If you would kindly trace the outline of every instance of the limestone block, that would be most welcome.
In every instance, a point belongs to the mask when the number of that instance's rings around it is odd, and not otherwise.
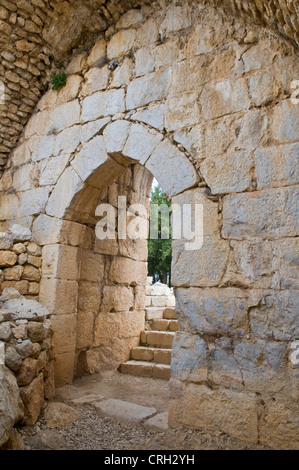
[[[56,102],[56,106],[60,106],[60,105],[74,100],[77,98],[82,80],[82,76],[74,74],[68,76],[66,85],[58,92],[58,94]]]
[[[128,29],[120,31],[113,36],[110,40],[107,47],[107,57],[111,60],[124,54],[130,50],[134,46],[134,42],[136,37],[136,30],[132,29]]]
[[[19,255],[26,252],[26,248],[24,244],[22,243],[16,243],[18,244],[14,244],[12,248],[14,252],[18,255]],[[10,248],[9,246],[8,250]],[[5,249],[7,248],[2,248]]]
[[[282,402],[269,400],[265,405],[265,409],[260,427],[260,440],[264,445],[275,446],[276,448],[288,450],[296,450],[298,447],[298,442],[299,436],[298,425],[296,419],[297,412],[295,403],[291,407]]]
[[[247,313],[248,309],[257,305],[262,300],[262,292],[256,291],[252,291],[235,288],[178,288],[176,291],[176,308],[177,318],[179,322],[180,330],[192,333],[217,334],[225,335],[229,333],[241,336],[246,336],[248,329],[248,318]]]
[[[151,18],[144,22],[144,24],[140,27],[138,28],[137,33],[136,40],[135,42],[136,46],[147,46],[154,43],[158,40],[159,36],[159,27],[156,21],[152,18]]]
[[[79,284],[78,308],[79,311],[85,312],[98,313],[100,307],[102,295],[102,287],[101,283],[96,283],[84,282],[80,281]]]
[[[268,41],[262,41],[254,45],[246,50],[242,55],[242,60],[244,64],[245,68],[245,72],[250,72],[256,70],[260,70],[266,66],[271,64],[275,56],[276,52],[274,48],[272,48]]]
[[[250,106],[247,84],[244,78],[240,78],[235,80],[229,79],[219,82],[215,84],[211,83],[205,86],[199,100],[203,110],[203,116],[206,121],[229,114],[248,109]]]
[[[50,114],[49,119],[48,129],[48,133],[57,133],[80,122],[80,117],[81,109],[78,100],[74,100],[56,107],[54,109]]]
[[[192,164],[184,154],[168,141],[164,140],[157,147],[147,162],[146,166],[156,178],[162,187],[164,192],[171,197],[188,189],[196,185],[199,179],[195,169]],[[177,178],[177,169],[180,169],[180,179]]]
[[[120,66],[116,68],[116,69],[113,73],[113,78],[111,83],[111,87],[119,88],[120,87],[126,85],[128,85],[133,75],[134,71],[134,66],[135,68],[133,61],[129,58],[127,57],[126,56]]]
[[[94,313],[87,311],[78,311],[77,315],[76,328],[76,350],[80,349],[87,348],[91,346],[93,337],[94,321]]]
[[[53,154],[58,156],[60,153],[67,154],[72,154],[77,148],[81,140],[80,129],[78,126],[75,126],[64,130],[57,135],[55,140]]]
[[[23,267],[21,266],[13,266],[15,267],[8,268],[3,270],[4,277],[5,281],[20,281],[22,277],[23,271]]]
[[[253,442],[257,442],[258,436],[256,399],[254,394],[247,394],[225,389],[212,390],[204,385],[190,384],[184,387],[181,396],[171,400],[169,418],[170,426],[179,424],[190,427],[201,428],[210,431],[221,431],[237,438]]]
[[[42,273],[43,277],[63,279],[66,280],[77,280],[79,275],[79,269],[80,265],[79,252],[78,248],[70,246],[64,245],[48,245],[43,247],[42,254]]]
[[[103,298],[101,308],[102,310],[107,312],[111,311],[122,312],[128,311],[133,309],[134,296],[132,288],[124,286],[105,286],[103,290]]]
[[[13,237],[15,243],[18,242],[22,242],[27,241],[31,239],[31,231],[28,227],[12,222],[9,226],[9,230],[11,234]],[[29,223],[31,226],[31,218],[28,218]]]
[[[132,312],[125,312],[121,313],[119,320],[119,338],[135,338],[140,336],[141,331],[143,331],[145,326],[145,315],[143,311],[139,312],[135,312],[131,311]]]
[[[242,372],[233,354],[232,340],[229,338],[223,337],[216,340],[214,344],[210,349],[210,378],[214,383],[227,388],[232,388],[241,390],[243,389]]]
[[[40,270],[37,268],[29,264],[24,266],[22,277],[26,280],[28,281],[39,282],[41,277]]]
[[[176,96],[181,93],[200,91],[206,80],[205,74],[204,72],[206,64],[206,56],[198,56],[191,59],[184,60],[179,62],[175,63],[172,68],[171,81],[171,96]],[[211,77],[208,78],[211,80]]]
[[[60,218],[62,217],[72,201],[75,195],[83,188],[84,184],[72,167],[66,168],[56,184],[55,188],[50,197],[48,203],[46,207],[46,212],[48,215]]]
[[[87,59],[87,65],[90,67],[96,65],[101,66],[105,59],[106,53],[106,42],[105,40],[101,38],[96,42],[91,51]]]
[[[1,232],[0,235],[0,250],[9,250],[13,247],[13,251],[17,253],[18,254],[16,250],[14,249],[13,245],[13,239],[12,235],[5,232]]]
[[[123,89],[115,89],[95,93],[94,94],[85,98],[82,103],[82,113],[81,122],[83,123],[95,120],[99,118],[124,112],[125,110],[125,103],[124,101],[125,97]]]
[[[242,285],[247,287],[266,288],[270,288],[273,282],[273,272],[274,268],[273,257],[273,249],[271,243],[267,241],[259,242],[255,240],[251,241],[237,241],[233,240],[229,243],[233,251],[230,255],[230,259],[223,282],[227,282]]]
[[[56,184],[57,181],[63,172],[67,164],[69,159],[69,155],[67,153],[66,155],[62,155],[58,157],[53,157],[50,159],[41,161],[39,164],[39,169],[40,175],[39,182],[40,186],[45,186],[52,185]]]
[[[180,55],[179,39],[175,36],[173,40],[169,40],[165,43],[158,46],[153,50],[154,62],[155,68],[157,69],[161,67],[167,66],[171,66],[176,63]]]
[[[0,399],[1,407],[0,430],[0,446],[4,445],[9,438],[12,429],[15,423],[19,421],[22,416],[22,409],[21,404],[19,400],[19,392],[16,380],[13,374],[5,367],[1,365],[0,372]]]
[[[242,375],[246,390],[262,393],[271,393],[278,392],[286,388],[287,359],[287,346],[285,343],[259,339],[255,339],[251,341],[243,340],[236,344],[234,351],[234,355],[242,372]]]
[[[86,66],[87,60],[86,53],[82,52],[73,57],[72,58],[66,69],[66,73],[69,74],[74,74],[82,72]]]
[[[4,281],[1,285],[2,289],[9,288],[13,288],[19,291],[21,295],[25,295],[28,294],[28,285],[29,285],[28,281],[24,280],[20,281]]]
[[[179,380],[193,382],[201,382],[207,380],[209,359],[209,351],[208,346],[205,340],[196,335],[187,334],[182,332],[178,332],[175,337],[172,348],[171,373],[173,378],[178,378]]]
[[[25,142],[17,146],[13,151],[11,155],[13,166],[18,166],[29,162],[31,157],[29,148],[28,143],[26,140]]]
[[[191,25],[191,18],[190,11],[188,6],[180,7],[181,6],[170,5],[166,13],[166,16],[161,25],[159,31],[162,37],[166,37],[169,33],[173,33],[190,27]]]
[[[11,338],[12,334],[12,330],[10,324],[7,322],[5,322],[0,324],[0,340],[3,341],[9,341]]]
[[[154,71],[154,59],[152,51],[146,47],[144,48],[138,49],[135,54],[136,74],[137,77],[139,77],[146,74]]]
[[[128,110],[131,110],[139,107],[144,106],[154,101],[160,101],[164,99],[167,95],[170,76],[170,69],[165,70],[148,74],[143,77],[133,80],[129,85],[127,91],[126,105]]]
[[[117,153],[121,153],[127,140],[130,128],[132,124],[128,121],[122,120],[117,120],[108,125],[104,130],[103,135],[107,152],[112,154]]]
[[[77,411],[73,408],[63,403],[53,402],[48,403],[43,415],[46,423],[46,427],[49,429],[62,428],[66,428],[71,424],[81,419],[82,419],[82,415]]]
[[[184,127],[196,125],[200,121],[198,101],[198,92],[194,93],[185,93],[174,97],[170,96],[167,100],[165,118],[166,124],[165,126],[168,131],[175,131]]]
[[[115,338],[119,338],[119,329],[120,327],[119,322],[121,314],[119,313],[111,313],[103,312],[105,313],[100,313],[97,317],[95,321],[94,328],[94,346],[98,346],[109,343],[110,340],[114,340]]]
[[[82,250],[81,273],[81,280],[91,282],[96,282],[98,283],[102,281],[104,277],[105,258],[102,255],[93,253],[92,251]]]
[[[129,258],[120,257],[116,257],[112,260],[109,275],[109,279],[113,282],[122,284],[135,285],[139,284],[146,285],[147,269],[146,263],[129,259]]]
[[[84,183],[92,174],[96,170],[106,163],[108,165],[108,156],[106,152],[104,141],[102,136],[97,136],[90,141],[85,144],[80,152],[79,152],[71,163],[72,166],[81,179]],[[113,162],[111,162],[111,166],[113,166]],[[104,186],[101,183],[100,186]]]
[[[220,156],[206,158],[201,165],[201,171],[204,179],[209,187],[211,188],[212,194],[217,194],[233,192],[242,192],[249,188],[252,180],[251,171],[253,164],[253,160],[250,154],[246,151],[228,152]]]
[[[291,100],[288,99],[281,102],[274,107],[272,113],[269,124],[270,124],[271,134],[272,139],[280,143],[297,142],[299,141],[299,120],[298,109],[296,105],[292,104]]]
[[[193,157],[197,157],[200,155],[200,151],[203,147],[204,137],[203,133],[203,129],[201,125],[195,125],[190,128],[184,129],[179,130],[174,133],[174,140],[182,145]]]
[[[161,131],[164,129],[164,122],[165,104],[155,104],[149,106],[143,110],[138,111],[132,115],[131,119],[135,121],[139,121],[149,125],[154,128]]]
[[[248,84],[249,92],[250,97],[254,106],[259,106],[266,105],[273,101],[278,97],[281,90],[280,84],[276,78],[274,70],[272,68],[264,69],[261,71],[257,71],[251,74],[248,80]]]
[[[21,398],[24,404],[24,415],[23,422],[25,425],[32,426],[35,424],[40,414],[44,400],[44,387],[43,374],[41,374],[33,380],[28,386],[21,388]]]
[[[250,324],[252,336],[255,337],[266,340],[270,338],[276,341],[291,341],[297,339],[299,328],[298,308],[296,292],[288,291],[275,293],[270,291],[265,294],[264,301],[260,305],[255,307],[250,310]]]
[[[77,311],[78,293],[78,285],[77,281],[72,281],[60,279],[52,279],[44,278],[41,280],[40,287],[39,300],[43,305],[47,307],[50,313],[54,313],[55,315],[64,314],[73,314]]]
[[[9,347],[6,352],[5,357],[5,365],[11,369],[12,371],[17,372],[20,368],[22,364],[23,359],[21,357],[18,353],[13,347]]]
[[[6,194],[2,196],[1,197],[0,218],[0,220],[9,220],[14,218],[17,217],[19,208],[19,202],[18,197],[14,194]]]
[[[125,13],[125,14],[121,16],[120,20],[117,22],[116,27],[118,29],[128,28],[138,26],[144,19],[144,13],[141,11],[137,9],[130,9],[130,10]]]
[[[52,108],[55,106],[57,98],[57,92],[51,89],[45,93],[39,101],[37,106],[39,111],[42,111],[48,108]]]
[[[223,215],[223,234],[225,238],[241,239],[255,237],[266,238],[271,237],[296,236],[298,233],[298,217],[296,217],[296,207],[298,196],[298,191],[295,186],[290,188],[268,189],[252,193],[232,195],[224,197]]]
[[[17,260],[17,255],[14,253],[10,251],[0,251],[0,266],[1,268],[14,266],[16,264]]]
[[[260,148],[255,151],[255,161],[256,169],[257,187],[262,188],[266,186],[273,186],[286,185],[299,182],[299,144],[290,144],[286,145]]]
[[[123,150],[123,155],[133,159],[137,161],[141,164],[145,164],[148,159],[158,145],[162,140],[163,136],[160,134],[139,124],[132,124],[127,141]]]
[[[75,356],[75,352],[69,352],[71,353],[60,354],[55,357],[55,361],[54,378],[56,387],[59,387],[73,383],[74,372]]]
[[[101,68],[95,67],[90,69],[85,76],[85,82],[82,88],[81,94],[84,96],[90,95],[98,91],[105,90],[108,85],[108,81],[110,72],[107,66]]]
[[[42,188],[36,188],[31,190],[25,191],[20,194],[20,205],[19,216],[25,216],[38,214],[43,211],[47,202],[49,195],[49,187],[44,187]]]
[[[275,259],[274,257],[275,262],[274,267],[278,276],[278,282],[282,289],[298,289],[299,285],[298,274],[298,264],[297,255],[299,248],[299,242],[298,238],[287,238],[289,239],[275,241],[272,243]]]
[[[81,126],[81,142],[84,143],[88,141],[97,134],[101,131],[110,120],[109,116],[106,118],[100,119],[96,121],[91,122]]]
[[[34,181],[38,176],[35,165],[29,164],[25,164],[19,168],[14,171],[13,181],[13,185],[16,190],[19,191],[25,191],[33,188],[34,186]]]
[[[71,353],[75,351],[76,339],[76,315],[72,315],[61,315],[53,316],[52,321],[53,335],[53,339],[55,346],[55,353],[59,355],[67,353]]]
[[[40,342],[44,340],[46,336],[46,332],[43,323],[37,322],[29,322],[27,326],[27,333],[29,338],[34,342]]]
[[[23,362],[21,367],[16,374],[16,376],[19,387],[29,385],[37,374],[37,360],[35,359],[30,358],[26,358]]]

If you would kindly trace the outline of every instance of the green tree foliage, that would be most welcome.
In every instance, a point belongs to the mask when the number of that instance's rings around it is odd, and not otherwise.
[[[171,229],[170,216],[167,222],[165,231],[164,226],[161,222],[161,212],[158,213],[158,239],[152,239],[151,232],[148,242],[148,272],[149,276],[153,276],[153,283],[158,281],[170,285],[171,281],[172,244],[171,235]],[[150,204],[152,212],[153,208],[153,205],[161,206],[162,204],[167,205],[170,209],[169,213],[171,216],[171,204],[162,191],[161,186],[156,186],[152,191]],[[162,229],[164,238],[168,235],[168,239],[163,239],[161,237]],[[151,221],[151,215],[150,217],[150,223]]]

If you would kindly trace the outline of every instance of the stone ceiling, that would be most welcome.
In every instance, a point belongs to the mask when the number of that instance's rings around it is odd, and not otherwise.
[[[5,103],[0,106],[0,174],[6,163],[9,153],[15,146],[27,121],[43,92],[48,87],[50,71],[55,67],[63,67],[71,56],[82,48],[88,48],[92,46],[99,34],[103,33],[112,25],[117,22],[121,15],[131,8],[137,8],[146,4],[153,9],[156,5],[167,6],[172,0],[143,1],[134,0],[0,0],[0,79],[5,85]],[[299,46],[299,0],[194,0],[194,2],[223,9],[224,15],[244,17],[248,23],[261,24],[277,31],[289,40],[297,47]]]

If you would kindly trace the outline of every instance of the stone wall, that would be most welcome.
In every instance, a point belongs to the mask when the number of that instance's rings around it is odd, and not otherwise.
[[[42,252],[40,247],[33,242],[30,242],[31,236],[31,231],[27,228],[22,227],[17,224],[12,224],[10,232],[4,232],[0,233],[0,284],[1,290],[8,288],[15,288],[23,295],[30,298],[38,300],[39,290],[39,284],[41,277],[41,256]]]
[[[12,428],[16,423],[28,425],[34,425],[39,416],[45,399],[53,399],[55,394],[54,371],[52,352],[52,333],[50,315],[47,308],[32,299],[24,298],[15,288],[5,288],[0,298],[0,333],[1,363],[6,365],[0,365],[1,371],[1,381],[2,391],[0,399],[0,446],[6,443],[10,437]]]
[[[132,296],[132,286],[144,285],[137,276],[137,260],[131,265],[130,256],[114,253],[108,245],[99,254],[94,244],[82,246],[85,230],[93,230],[96,223],[95,210],[107,187],[114,187],[116,195],[120,190],[115,182],[133,163],[142,165],[155,176],[174,204],[203,204],[204,242],[200,250],[186,251],[183,240],[174,240],[172,282],[175,288],[177,314],[180,327],[175,339],[172,366],[170,424],[221,431],[242,439],[285,448],[296,448],[298,441],[298,369],[290,360],[291,343],[298,338],[298,276],[297,272],[298,230],[298,106],[291,101],[291,82],[299,77],[298,49],[271,29],[234,16],[230,18],[199,3],[171,3],[154,11],[144,8],[130,11],[100,37],[85,58],[76,53],[69,65],[71,72],[66,87],[58,93],[50,91],[43,96],[28,124],[1,180],[1,230],[7,231],[15,222],[32,231],[32,242],[42,247],[42,275],[40,299],[44,304],[48,295],[55,311],[54,334],[57,338],[65,325],[65,349],[56,354],[56,375],[62,383],[72,381],[75,361],[84,373],[90,344],[98,348],[87,329],[88,343],[81,344],[83,326],[76,346],[76,319],[88,317],[101,320],[100,338],[107,333],[109,343],[121,324],[113,321],[119,313],[103,310],[89,312],[88,301],[96,299],[99,283],[103,297],[116,290],[114,284],[127,284],[124,305]],[[89,261],[83,271],[81,253],[84,249],[87,260],[101,256],[95,268],[101,270],[109,259],[109,274],[100,270],[99,280],[89,279]],[[80,305],[87,281],[95,290]],[[79,299],[78,304],[65,304],[65,293],[73,292],[71,300]],[[142,192],[131,192],[140,203]],[[295,15],[295,3],[287,2]],[[62,289],[63,281],[74,289]],[[45,287],[50,278],[53,288]]]
[[[27,121],[44,90],[48,88],[50,81],[50,70],[63,70],[70,56],[76,50],[79,54],[76,61],[69,70],[77,71],[78,64],[86,62],[86,52],[94,41],[96,35],[101,33],[103,38],[108,36],[118,27],[121,15],[131,8],[143,6],[143,10],[150,18],[161,6],[165,9],[170,2],[165,1],[153,2],[118,0],[69,0],[62,2],[58,0],[0,0],[1,50],[0,79],[5,85],[5,103],[0,105],[0,169],[4,168],[9,154],[14,147]],[[278,31],[296,44],[299,45],[298,26],[298,6],[296,0],[272,0],[268,2],[245,0],[232,0],[212,1],[193,1],[194,10],[214,4],[219,10],[223,10],[228,17],[246,18],[247,22],[266,26]],[[177,1],[178,5],[185,3]]]

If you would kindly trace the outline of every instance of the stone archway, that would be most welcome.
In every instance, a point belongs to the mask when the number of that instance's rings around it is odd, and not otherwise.
[[[141,300],[142,294],[140,290],[145,288],[147,271],[146,240],[141,240],[137,260],[117,247],[117,240],[112,249],[107,240],[107,250],[103,241],[100,248],[87,249],[83,239],[87,231],[95,230],[95,209],[103,199],[103,192],[121,175],[134,165],[132,172],[131,191],[135,191],[135,202],[148,203],[151,174],[160,182],[166,194],[173,198],[197,185],[199,177],[188,157],[164,136],[148,126],[120,119],[103,127],[102,134],[95,137],[85,144],[61,175],[45,209],[45,213],[37,218],[33,226],[33,235],[38,243],[43,245],[43,258],[40,300],[53,313],[54,339],[56,329],[56,380],[59,385],[72,382],[81,349],[91,348],[91,343],[77,337],[79,335],[94,334],[93,329],[96,329],[97,338],[93,340],[93,349],[84,354],[84,362],[88,356],[87,371],[95,372],[106,367],[116,368],[127,358],[132,345],[138,345],[140,333],[144,326],[144,307]],[[106,298],[110,298],[110,310],[113,304],[111,296],[124,296],[124,306],[116,308],[120,312],[127,309],[128,296],[132,294],[132,285],[139,289],[137,302],[141,304],[135,313],[117,315],[114,311],[110,318]],[[90,298],[86,301],[89,305],[95,302],[100,303],[99,296],[104,295],[105,315],[97,317],[81,307],[84,295]],[[122,332],[130,330],[126,341],[122,341],[119,347],[110,345],[110,360],[98,359],[104,354],[99,347],[106,348],[113,337],[115,343],[118,333],[122,338],[125,333],[119,333],[118,323],[122,323]],[[67,226],[71,238],[78,236],[75,244],[63,237]],[[100,278],[101,285],[102,293],[97,287]],[[91,358],[97,356],[98,364]],[[180,167],[180,175],[176,174]]]

